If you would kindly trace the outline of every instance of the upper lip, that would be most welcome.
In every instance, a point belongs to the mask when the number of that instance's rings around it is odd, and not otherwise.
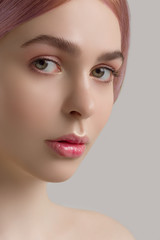
[[[80,137],[74,134],[67,134],[69,135],[65,135],[60,137],[56,139],[46,140],[49,141],[64,141],[69,143],[78,144],[85,144],[89,143],[89,139],[86,135],[82,137]]]

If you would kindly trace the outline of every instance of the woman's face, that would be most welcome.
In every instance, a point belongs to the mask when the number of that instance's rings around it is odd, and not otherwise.
[[[118,70],[122,63],[121,54],[114,54],[115,51],[121,51],[121,38],[118,20],[110,9],[102,1],[96,0],[71,0],[42,15],[31,20],[19,26],[12,31],[0,40],[0,134],[0,158],[1,164],[6,164],[12,167],[12,171],[17,171],[18,167],[42,180],[53,182],[61,182],[71,177],[105,125],[111,113],[114,98],[113,93],[113,75],[112,70]],[[56,139],[67,134],[74,134],[78,136],[87,136],[89,140],[85,145],[85,151],[78,156],[74,155],[71,147],[68,155],[68,149],[62,147],[64,151],[64,156],[52,149],[47,145],[45,140],[52,139]],[[36,38],[41,35],[49,35],[50,40],[43,39],[26,43],[32,39]]]

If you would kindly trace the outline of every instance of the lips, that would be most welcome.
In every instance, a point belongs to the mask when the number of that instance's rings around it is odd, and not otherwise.
[[[52,140],[46,140],[47,145],[55,152],[59,155],[64,157],[73,158],[80,157],[84,152],[86,148],[86,144],[88,144],[89,140],[87,136],[81,137],[77,136],[74,134],[68,134],[70,135],[65,135],[59,138]]]

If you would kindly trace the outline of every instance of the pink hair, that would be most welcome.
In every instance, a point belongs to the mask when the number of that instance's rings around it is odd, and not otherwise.
[[[114,89],[114,104],[117,99],[121,89],[125,75],[128,57],[128,53],[130,40],[130,25],[129,8],[126,0],[103,0],[112,10],[115,14],[119,22],[121,34],[121,50],[124,57],[124,61],[122,66],[120,70],[120,76],[116,77],[115,78],[113,83]]]
[[[69,0],[0,0],[0,38],[4,37],[6,34],[20,24],[42,14],[48,11]],[[128,57],[129,42],[130,38],[130,30],[129,13],[129,9],[126,0],[102,0],[110,7],[115,14],[119,22],[121,33],[121,50],[124,57],[124,62],[121,68],[120,72],[120,76],[115,77],[113,84],[114,90],[114,104],[117,99],[122,86],[126,70],[127,61]]]

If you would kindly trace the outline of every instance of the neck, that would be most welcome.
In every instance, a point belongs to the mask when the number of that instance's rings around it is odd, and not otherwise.
[[[49,199],[47,193],[47,183],[27,173],[22,169],[18,167],[9,165],[5,165],[0,162],[0,233],[7,231],[14,232],[17,228],[17,231],[26,231],[26,228],[36,230],[40,232],[40,229],[48,228],[47,224],[51,219],[51,212],[53,214],[53,210],[55,206]]]

